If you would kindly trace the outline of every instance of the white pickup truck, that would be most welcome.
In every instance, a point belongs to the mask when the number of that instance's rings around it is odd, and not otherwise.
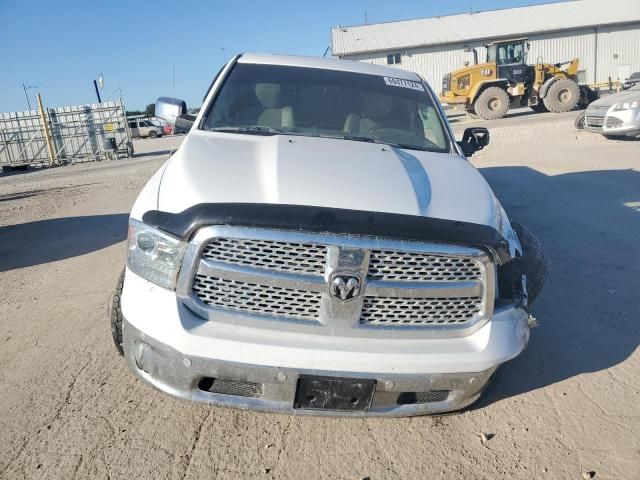
[[[478,399],[500,365],[520,354],[528,342],[530,317],[527,306],[542,288],[547,263],[537,239],[521,226],[512,225],[484,178],[465,158],[488,144],[489,134],[484,128],[468,129],[457,143],[433,91],[417,74],[392,68],[342,60],[271,55],[243,54],[232,59],[215,78],[191,130],[179,149],[151,178],[138,197],[130,215],[127,264],[112,300],[111,323],[114,340],[135,376],[172,396],[210,404],[295,414],[406,416],[460,410]]]

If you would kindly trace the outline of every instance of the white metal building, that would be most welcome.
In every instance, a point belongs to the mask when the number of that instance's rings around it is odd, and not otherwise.
[[[539,59],[546,63],[566,62],[577,56],[580,60],[580,82],[597,83],[626,78],[632,73],[640,70],[640,0],[574,0],[549,4],[384,23],[332,28],[332,52],[337,57],[379,64],[386,64],[416,72],[422,76],[439,92],[442,78],[446,73],[474,62],[472,49],[476,48],[480,64],[484,61],[486,54],[484,45],[494,40],[528,36],[531,45],[528,63],[534,63]]]

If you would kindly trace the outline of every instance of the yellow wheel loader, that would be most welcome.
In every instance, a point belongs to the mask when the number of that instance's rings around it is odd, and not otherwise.
[[[527,64],[526,60],[529,44],[526,37],[488,44],[486,63],[477,64],[477,51],[473,51],[476,64],[452,72],[444,76],[440,99],[442,103],[463,107],[470,115],[489,120],[503,117],[510,107],[528,106],[537,111],[566,112],[571,110],[580,102],[586,105],[597,97],[597,93],[586,86],[579,86],[577,82],[579,59],[575,58],[569,62],[557,64],[547,64],[539,62],[534,65]]]

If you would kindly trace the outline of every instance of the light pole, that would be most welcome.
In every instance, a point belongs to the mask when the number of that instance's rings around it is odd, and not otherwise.
[[[30,101],[29,100],[27,92],[28,89],[35,89],[39,87],[35,86],[26,86],[24,83],[22,84],[24,92],[28,107],[28,110],[31,111]]]
[[[99,89],[102,89],[104,85],[104,79],[102,74],[100,73],[97,80],[93,80],[94,87],[97,95],[98,103],[101,103],[101,99],[99,91]]]

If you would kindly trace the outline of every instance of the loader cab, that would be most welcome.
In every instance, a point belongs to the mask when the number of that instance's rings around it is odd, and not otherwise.
[[[520,83],[529,84],[533,81],[534,75],[534,68],[526,63],[529,44],[526,38],[521,38],[498,42],[496,42],[486,45],[487,53],[487,63],[492,63],[496,65],[497,73],[497,78],[508,80],[510,84],[518,84]]]

